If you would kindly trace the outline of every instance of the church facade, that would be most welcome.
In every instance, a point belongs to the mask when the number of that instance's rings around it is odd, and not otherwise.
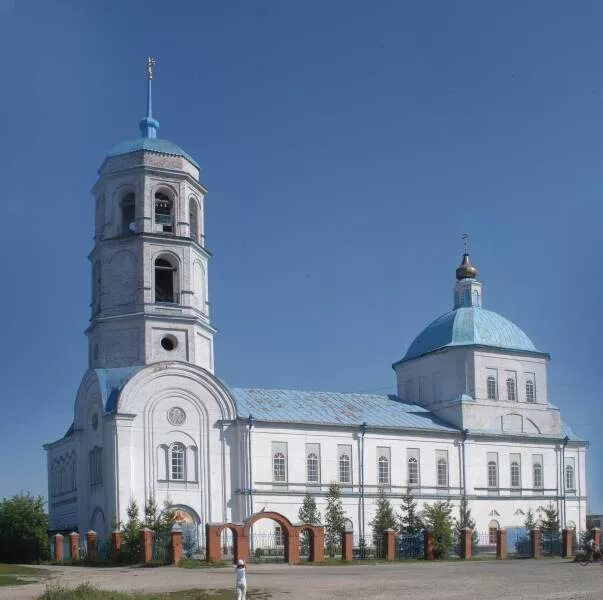
[[[213,337],[208,298],[208,254],[204,242],[204,206],[206,191],[199,179],[199,164],[179,146],[156,136],[159,125],[151,113],[151,77],[148,82],[148,114],[141,122],[141,137],[116,145],[103,161],[93,192],[95,203],[95,244],[90,256],[92,277],[91,319],[87,331],[90,363],[77,392],[73,422],[64,437],[47,445],[50,530],[56,532],[93,530],[106,535],[115,522],[126,520],[126,507],[133,497],[142,508],[147,498],[174,503],[182,520],[201,530],[207,522],[240,521],[261,510],[281,512],[295,523],[304,495],[311,492],[322,512],[329,483],[339,483],[346,516],[355,532],[368,535],[380,489],[397,505],[409,487],[420,505],[447,498],[457,507],[465,494],[479,530],[523,525],[526,511],[552,503],[559,511],[562,526],[584,529],[586,516],[586,442],[577,438],[548,399],[547,374],[549,355],[539,350],[518,326],[482,306],[482,286],[466,252],[456,273],[451,309],[426,327],[393,366],[397,395],[380,395],[261,389],[228,388],[214,373]]]

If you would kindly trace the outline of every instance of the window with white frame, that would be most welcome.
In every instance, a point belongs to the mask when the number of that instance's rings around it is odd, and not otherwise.
[[[532,460],[533,486],[533,488],[538,489],[543,489],[543,455],[533,455]]]
[[[573,457],[565,457],[565,490],[569,492],[573,492],[576,488],[575,481],[575,462]]]
[[[507,377],[506,381],[507,395],[507,400],[510,401],[515,401],[517,400],[515,379],[511,377]]]
[[[534,380],[531,378],[526,381],[525,385],[526,401],[528,403],[536,403],[536,397]]]
[[[487,453],[487,480],[488,488],[494,489],[498,488],[498,457],[496,453]]]
[[[320,444],[306,444],[306,477],[307,483],[316,484],[320,483]]]
[[[272,442],[272,460],[273,482],[280,483],[287,483],[287,442]]]
[[[179,443],[174,443],[170,449],[170,477],[172,480],[181,481],[185,480],[185,448],[183,444]]]
[[[155,224],[155,231],[167,233],[173,233],[173,202],[164,192],[157,192],[155,195],[155,208],[154,212]]]
[[[437,487],[448,487],[448,452],[445,450],[436,450],[436,471]]]
[[[488,369],[487,373],[487,379],[486,383],[487,391],[487,399],[493,400],[497,400],[497,382],[496,371],[492,369]]]
[[[521,488],[521,458],[519,454],[510,454],[510,480],[511,488]]]
[[[352,482],[351,445],[338,445],[338,455],[339,477],[339,484],[351,484]]]
[[[419,449],[408,449],[407,454],[407,485],[415,487],[419,486],[420,477],[419,464]]]
[[[378,459],[377,463],[378,473],[378,485],[383,486],[390,485],[390,448],[386,447],[378,447],[377,450]]]

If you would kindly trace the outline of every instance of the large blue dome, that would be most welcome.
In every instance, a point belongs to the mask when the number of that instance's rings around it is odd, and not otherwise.
[[[540,354],[528,336],[516,325],[497,313],[476,306],[458,308],[447,313],[436,319],[423,330],[412,343],[401,362],[415,358],[442,348],[471,345],[485,346],[497,349],[520,351]]]
[[[199,169],[199,166],[195,160],[179,146],[168,140],[150,137],[140,137],[135,139],[124,141],[114,146],[108,153],[108,157],[112,157],[126,154],[142,150],[175,156],[180,156],[185,158]]]

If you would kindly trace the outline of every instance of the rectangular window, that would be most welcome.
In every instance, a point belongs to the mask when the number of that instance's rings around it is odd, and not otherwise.
[[[314,484],[320,483],[320,444],[314,443],[306,443],[306,479],[307,483]]]
[[[516,372],[512,371],[505,371],[505,379],[506,401],[517,401],[517,379]]]
[[[524,373],[525,381],[525,401],[528,403],[535,403],[536,401],[535,373]]]
[[[448,450],[436,450],[436,479],[438,487],[448,487]]]
[[[391,451],[389,447],[377,447],[377,463],[378,485],[382,486],[386,486],[390,485],[390,473],[391,455]]]
[[[352,445],[338,445],[338,458],[339,480],[340,484],[348,485],[352,484]]]
[[[419,449],[407,449],[407,482],[408,486],[414,487],[418,487],[420,484],[420,460]]]
[[[273,482],[278,483],[287,483],[287,442],[272,442],[272,458],[273,478]]]
[[[533,484],[533,488],[537,490],[542,490],[544,486],[543,483],[543,455],[532,455]]]
[[[498,453],[487,453],[487,480],[488,488],[493,489],[498,489]]]
[[[575,492],[576,488],[575,471],[575,457],[565,457],[564,464],[565,462],[565,490],[567,493],[571,493]]]
[[[487,399],[494,400],[498,399],[498,394],[497,369],[486,369],[486,395]]]
[[[521,458],[520,454],[510,454],[510,487],[516,489],[521,488]]]

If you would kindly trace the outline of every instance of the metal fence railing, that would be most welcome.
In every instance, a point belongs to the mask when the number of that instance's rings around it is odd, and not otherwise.
[[[395,555],[396,559],[402,560],[407,559],[416,559],[424,557],[424,533],[421,532],[416,534],[404,534],[397,536],[396,542]]]
[[[496,557],[497,545],[496,533],[486,532],[474,532],[472,538],[472,556],[477,557]]]
[[[541,554],[544,556],[561,556],[561,535],[558,533],[544,533],[544,531],[541,535]]]
[[[265,562],[284,562],[285,558],[285,552],[284,539],[282,535],[267,533],[255,533],[250,536],[249,560],[256,563]]]
[[[169,533],[164,533],[162,534],[155,534],[153,537],[153,541],[152,556],[153,560],[162,563],[167,564],[171,562],[171,545]]]
[[[358,535],[353,535],[352,556],[353,560],[369,560],[384,559],[384,548],[382,536],[369,536],[362,537]]]

